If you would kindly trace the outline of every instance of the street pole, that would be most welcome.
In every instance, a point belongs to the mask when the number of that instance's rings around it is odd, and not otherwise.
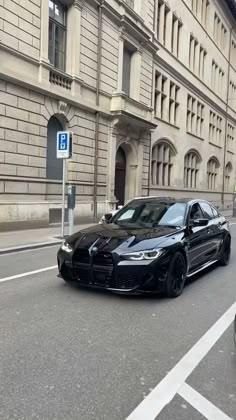
[[[66,160],[64,157],[63,162],[63,172],[62,189],[62,213],[61,230],[61,237],[64,238],[64,232],[65,214],[65,193],[66,175]]]
[[[68,213],[69,229],[69,235],[72,235],[73,231],[74,221],[74,210],[70,208],[69,210],[68,208]]]

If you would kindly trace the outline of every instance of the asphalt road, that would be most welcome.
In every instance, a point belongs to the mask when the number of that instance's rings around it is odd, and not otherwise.
[[[0,282],[0,419],[81,420],[123,420],[127,418],[134,420],[200,420],[206,418],[214,420],[236,419],[236,350],[234,346],[231,318],[223,315],[236,302],[236,225],[232,225],[233,246],[232,259],[228,268],[216,267],[196,278],[187,285],[182,296],[174,300],[157,297],[125,297],[87,290],[73,289],[56,277],[58,271],[54,269]],[[55,266],[57,247],[0,256],[0,279]],[[184,388],[176,387],[177,391],[159,413],[157,405],[170,391],[168,386],[164,390],[165,395],[159,394],[158,388],[172,373],[179,378],[187,368],[183,362],[175,374],[179,362],[189,352],[195,367],[183,382]],[[216,339],[216,343],[201,357],[199,351],[192,355],[193,346],[202,338],[221,317],[229,323]],[[142,401],[146,403],[144,416],[135,411]],[[151,405],[154,409],[151,415]]]

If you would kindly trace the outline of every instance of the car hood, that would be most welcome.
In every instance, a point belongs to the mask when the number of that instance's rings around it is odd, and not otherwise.
[[[161,226],[154,228],[126,228],[113,224],[106,224],[102,225],[97,225],[74,234],[67,239],[68,243],[74,248],[79,248],[88,249],[92,246],[96,246],[101,251],[108,252],[112,252],[114,251],[118,253],[139,251],[153,249],[162,246],[166,239],[177,234],[181,230],[171,227]]]

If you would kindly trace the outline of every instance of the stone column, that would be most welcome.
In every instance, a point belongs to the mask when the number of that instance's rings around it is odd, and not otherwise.
[[[47,68],[44,66],[49,64],[48,54],[49,32],[49,8],[48,1],[42,1],[41,4],[41,22],[40,43],[40,56],[39,77],[39,81],[42,82],[50,84],[49,83],[49,72]]]
[[[142,54],[142,50],[137,50],[133,55],[131,61],[131,68],[130,89],[130,97],[138,101],[139,101],[140,97],[141,77],[141,72]]]
[[[115,199],[115,173],[116,163],[117,141],[117,136],[115,132],[114,133],[114,128],[115,122],[113,122],[109,128],[108,137],[108,160],[107,165],[108,169],[107,176],[107,198],[108,206],[112,207],[112,203],[114,203]]]
[[[117,92],[120,93],[122,92],[123,72],[123,63],[124,45],[124,40],[122,36],[122,34],[119,39],[119,43],[118,62],[118,79],[117,88]]]
[[[143,169],[143,165],[144,149],[144,145],[142,141],[140,141],[138,147],[138,164],[136,167],[137,174],[136,175],[137,180],[136,187],[136,195],[138,196],[142,195],[142,187]]]
[[[69,29],[67,32],[67,59],[66,66],[67,72],[75,78],[79,78],[80,68],[80,60],[81,38],[81,24],[82,2],[79,0],[75,0],[74,4],[68,9],[67,14],[67,26]]]
[[[165,12],[165,3],[164,3],[158,7],[160,7],[160,15],[159,26],[159,30],[157,27],[159,35],[159,40],[163,45],[164,39],[164,28]]]

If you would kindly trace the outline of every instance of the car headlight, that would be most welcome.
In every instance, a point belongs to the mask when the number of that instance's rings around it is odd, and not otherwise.
[[[128,260],[135,261],[150,260],[154,260],[158,258],[162,253],[163,251],[160,249],[156,250],[149,250],[137,252],[129,253],[121,255],[122,258]]]
[[[73,251],[72,247],[65,241],[63,241],[61,246],[61,250],[66,251],[64,252],[71,253]]]

